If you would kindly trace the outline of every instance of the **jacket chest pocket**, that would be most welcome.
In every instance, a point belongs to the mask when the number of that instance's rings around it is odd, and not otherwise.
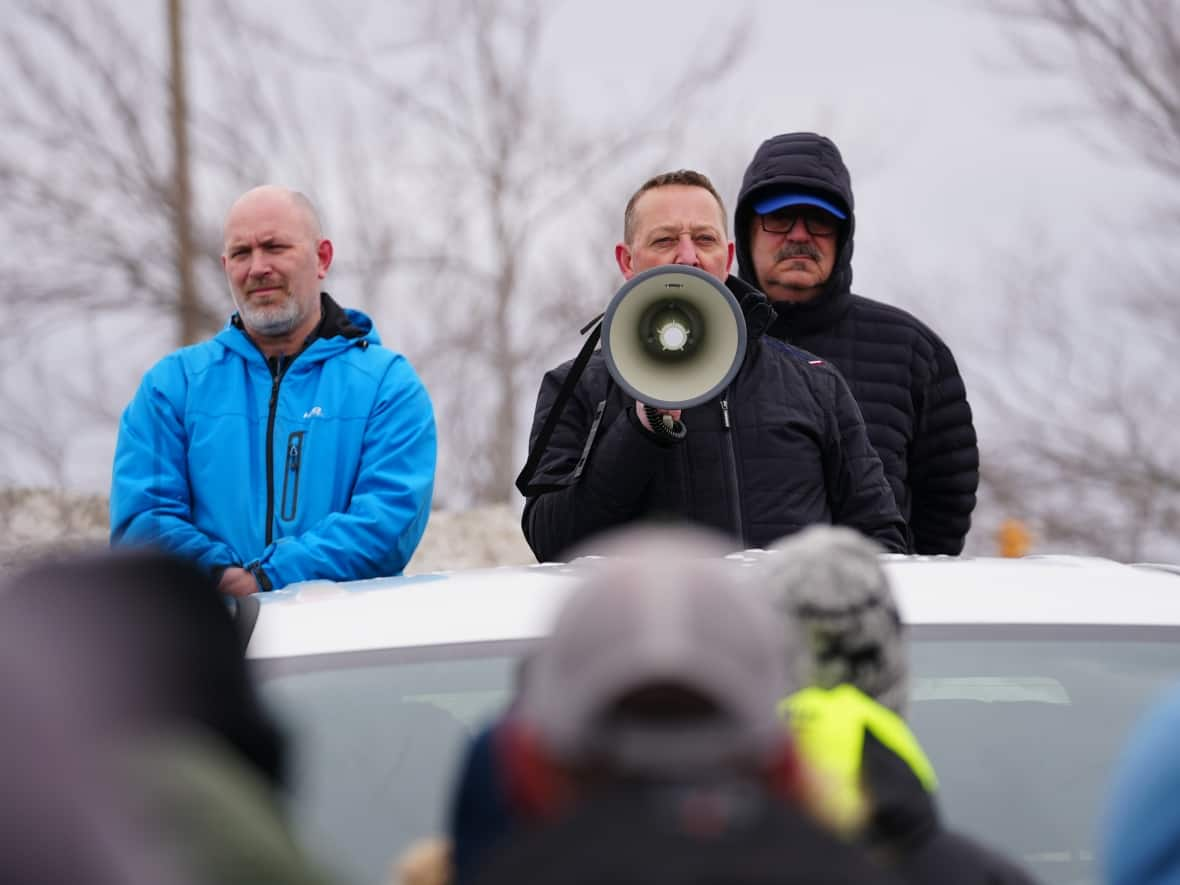
[[[290,434],[287,441],[281,505],[280,512],[280,518],[285,521],[293,521],[297,514],[300,475],[303,458],[303,446],[305,431],[297,431]]]

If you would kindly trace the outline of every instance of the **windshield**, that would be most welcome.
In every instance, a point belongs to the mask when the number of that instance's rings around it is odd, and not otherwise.
[[[1180,674],[1180,632],[1173,628],[973,626],[912,630],[910,719],[940,778],[940,804],[949,825],[1011,855],[1048,885],[1098,882],[1093,857],[1097,820],[1112,763],[1137,716]],[[526,642],[500,642],[311,657],[261,664],[267,698],[286,724],[294,745],[293,783],[296,821],[312,849],[354,883],[387,882],[390,863],[416,838],[444,832],[446,802],[464,740],[505,705]]]
[[[1174,628],[1030,628],[1009,626],[919,632],[922,641],[913,642],[910,722],[935,767],[940,783],[940,803],[949,824],[1009,853],[1045,883],[1091,883],[1101,878],[1094,862],[1099,815],[1108,786],[1111,766],[1138,716],[1180,675],[1180,636]]]

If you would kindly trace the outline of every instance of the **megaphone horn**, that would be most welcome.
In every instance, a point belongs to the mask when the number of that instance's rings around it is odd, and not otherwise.
[[[613,297],[603,317],[601,344],[607,367],[615,381],[630,397],[662,409],[684,409],[718,397],[737,373],[745,356],[747,334],[745,320],[738,302],[728,288],[713,276],[691,266],[669,265],[646,270],[626,282]]]

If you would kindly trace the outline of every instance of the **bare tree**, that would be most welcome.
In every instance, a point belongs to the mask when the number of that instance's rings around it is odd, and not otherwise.
[[[419,346],[417,360],[432,392],[444,432],[439,494],[451,504],[515,500],[511,481],[523,460],[527,422],[544,367],[577,352],[577,328],[601,310],[619,282],[610,249],[620,235],[622,207],[631,188],[659,169],[655,164],[682,133],[685,120],[720,88],[733,65],[745,30],[740,22],[724,36],[702,35],[701,45],[680,53],[686,61],[642,107],[613,115],[609,122],[587,123],[552,86],[554,71],[543,66],[554,8],[537,0],[455,0],[442,4],[452,33],[446,49],[423,60],[424,75],[413,81],[431,87],[411,92],[403,79],[370,67],[366,76],[386,108],[404,108],[429,137],[414,173],[426,186],[417,188],[415,204],[423,207],[418,234],[427,240],[416,264],[422,271],[409,281],[434,314],[427,347]]]
[[[1180,381],[1168,368],[1180,323],[1175,294],[1177,264],[1168,247],[1180,227],[1180,9],[1174,0],[985,0],[983,6],[1003,21],[1020,69],[1081,86],[1076,103],[1040,109],[1054,125],[1067,125],[1103,156],[1136,162],[1162,180],[1153,204],[1139,214],[1147,223],[1126,231],[1125,243],[1097,242],[1092,266],[1068,266],[1063,256],[1042,255],[993,287],[999,294],[991,349],[976,341],[973,389],[991,420],[994,436],[982,439],[983,471],[980,503],[985,526],[1009,516],[1029,521],[1042,549],[1066,549],[1128,560],[1180,557],[1180,430],[1173,418],[1180,406]],[[1023,242],[1045,242],[1031,231]]]
[[[48,437],[77,438],[88,422],[114,436],[113,420],[131,388],[122,375],[134,376],[177,344],[204,338],[222,326],[231,307],[219,265],[221,217],[230,200],[245,188],[273,179],[314,183],[313,194],[339,195],[332,208],[347,230],[363,230],[369,248],[361,260],[344,250],[339,279],[359,279],[374,291],[394,260],[386,247],[397,219],[372,208],[382,191],[376,162],[359,160],[367,132],[340,147],[324,131],[347,138],[360,113],[344,98],[350,92],[322,76],[314,85],[307,65],[296,65],[297,76],[284,76],[290,47],[252,21],[229,0],[205,0],[192,6],[187,51],[179,29],[182,5],[176,0],[157,10],[75,0],[15,0],[0,29],[0,69],[8,86],[0,98],[0,121],[7,135],[0,153],[0,185],[6,195],[3,232],[10,246],[3,258],[5,311],[23,322],[3,325],[5,376],[19,363],[31,371],[51,368],[59,394],[80,374],[99,410],[78,410],[68,428],[45,422],[35,435],[30,427],[4,434],[11,454],[35,461],[53,482],[63,473]],[[17,355],[11,340],[91,341],[103,332],[110,365],[99,374],[70,359],[56,365],[45,346]],[[33,384],[0,389],[0,404],[9,414],[45,417],[32,406],[42,392]],[[326,98],[317,106],[306,97],[315,84]],[[96,391],[91,382],[100,377],[112,386]],[[98,322],[118,315],[120,324]]]
[[[546,31],[554,12],[537,0],[446,0],[437,4],[371,5],[363,33],[255,20],[232,0],[203,0],[190,8],[186,126],[178,117],[162,16],[152,42],[122,6],[70,0],[17,0],[1,34],[7,82],[14,85],[0,102],[7,144],[0,152],[0,181],[8,196],[5,224],[27,248],[5,263],[8,307],[36,298],[34,325],[57,331],[118,310],[156,337],[145,359],[219,328],[229,308],[218,263],[221,213],[240,189],[272,178],[309,183],[339,249],[332,286],[344,285],[344,299],[373,313],[384,338],[418,364],[436,402],[443,444],[438,501],[451,504],[511,500],[511,479],[523,458],[526,423],[543,368],[577,351],[577,327],[600,311],[620,281],[609,257],[629,190],[660,167],[686,119],[722,87],[744,34],[741,24],[679,54],[687,61],[643,104],[595,125],[567,106],[544,55],[555,48]],[[174,135],[182,130],[190,139],[192,207],[185,210]],[[194,301],[182,298],[181,252],[185,241],[192,255]],[[177,233],[185,217],[193,221],[189,237]],[[325,100],[311,110],[307,96],[318,93]]]
[[[27,1],[16,3],[2,35],[8,89],[0,106],[0,119],[11,140],[0,158],[0,180],[5,186],[8,228],[32,248],[21,254],[21,264],[37,282],[33,291],[7,292],[9,302],[35,295],[45,322],[56,322],[60,309],[105,309],[150,305],[167,308],[174,317],[180,308],[173,233],[177,216],[167,96],[171,78],[163,58],[148,51],[134,29],[115,12],[89,4]],[[204,304],[193,306],[193,323],[199,328],[215,328],[218,314]]]
[[[1167,355],[1137,314],[1119,305],[1117,285],[1082,288],[1087,269],[1068,270],[1059,256],[1044,254],[997,280],[993,291],[1004,293],[991,317],[978,318],[971,348],[959,349],[979,420],[983,464],[981,498],[975,529],[989,539],[1005,517],[1027,521],[1037,538],[1036,548],[1104,555],[1127,561],[1175,556],[1180,520],[1180,431],[1172,417],[1180,406],[1180,386],[1161,374]],[[983,551],[993,549],[977,536],[972,549]]]
[[[984,0],[984,6],[1007,21],[1014,55],[1029,71],[1082,84],[1088,105],[1057,108],[1052,120],[1072,122],[1095,146],[1124,154],[1130,148],[1147,166],[1169,178],[1180,176],[1180,7],[1172,0]],[[1096,118],[1104,125],[1092,126]]]

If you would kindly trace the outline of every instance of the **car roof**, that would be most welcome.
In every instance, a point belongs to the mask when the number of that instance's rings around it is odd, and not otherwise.
[[[546,634],[564,598],[576,584],[581,563],[468,570],[350,582],[312,581],[254,597],[261,603],[247,652],[251,658],[276,658],[366,650],[533,638]],[[1034,625],[1180,625],[1180,567],[1156,565],[1127,565],[1099,558],[1068,556],[1035,556],[1016,559],[884,555],[882,559],[896,592],[903,619],[911,625],[1023,624]],[[738,567],[754,567],[766,553],[748,550],[728,557]]]

